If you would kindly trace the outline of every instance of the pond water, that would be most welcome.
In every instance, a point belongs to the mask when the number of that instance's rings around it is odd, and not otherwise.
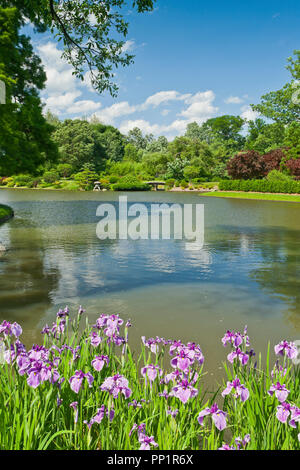
[[[201,251],[187,251],[183,240],[99,240],[96,235],[96,225],[100,218],[95,216],[98,205],[103,202],[116,202],[121,193],[78,193],[57,191],[0,189],[0,202],[12,206],[16,214],[13,220],[0,226],[0,241],[8,250],[0,256],[0,323],[3,319],[20,322],[24,330],[23,341],[28,344],[41,341],[40,331],[45,323],[52,324],[57,309],[66,305],[76,310],[81,303],[92,322],[102,313],[118,313],[123,318],[132,320],[133,326],[130,332],[133,346],[137,346],[142,335],[149,337],[157,335],[184,341],[194,341],[200,344],[206,359],[205,368],[210,376],[218,377],[221,365],[229,351],[223,349],[220,339],[227,329],[243,330],[246,324],[255,350],[265,353],[268,341],[273,345],[281,339],[300,340],[300,204],[291,203],[211,198],[188,192],[180,193],[157,192],[145,193],[128,193],[128,202],[156,203],[205,204],[205,244]]]

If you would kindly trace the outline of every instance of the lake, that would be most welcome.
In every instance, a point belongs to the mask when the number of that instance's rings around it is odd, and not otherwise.
[[[0,189],[0,202],[12,206],[16,217],[0,227],[0,241],[8,250],[0,256],[0,320],[18,321],[24,329],[23,340],[27,345],[41,341],[40,331],[45,323],[52,324],[58,309],[67,305],[75,311],[81,303],[92,322],[102,313],[118,313],[123,319],[132,319],[131,342],[136,348],[141,336],[161,336],[199,343],[205,356],[205,369],[211,378],[219,377],[221,364],[229,350],[223,348],[220,339],[227,329],[243,330],[246,324],[254,350],[265,353],[268,341],[273,345],[283,339],[294,340],[300,339],[300,204],[293,203],[211,198],[188,192],[162,192],[128,193],[128,202],[156,203],[205,204],[205,244],[201,251],[186,251],[184,240],[99,240],[96,235],[97,216],[96,211],[99,204],[118,201],[119,193],[64,192],[60,191]]]

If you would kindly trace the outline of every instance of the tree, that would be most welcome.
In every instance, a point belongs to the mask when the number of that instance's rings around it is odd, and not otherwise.
[[[128,23],[124,18],[124,14],[122,8],[126,8],[126,0],[35,0],[28,1],[19,0],[1,0],[2,7],[14,7],[18,8],[22,26],[28,19],[33,24],[37,32],[51,31],[64,47],[62,55],[67,62],[72,65],[76,76],[83,80],[86,72],[89,71],[90,79],[93,86],[100,92],[108,90],[112,96],[116,95],[118,88],[113,80],[114,74],[113,67],[126,66],[133,62],[133,56],[124,51],[124,41],[118,39],[118,37],[126,38],[128,31]],[[131,4],[139,13],[152,11],[155,0],[132,0]]]
[[[287,159],[294,158],[292,159],[299,158],[300,158],[300,123],[296,122],[292,122],[287,128],[286,131],[286,135],[284,140],[284,144],[287,148],[286,157]]]
[[[27,172],[35,173],[39,165],[55,161],[58,155],[56,146],[51,139],[53,128],[45,119],[42,113],[42,107],[38,92],[45,86],[46,76],[39,58],[35,55],[29,38],[19,34],[21,23],[17,10],[12,8],[4,9],[0,7],[0,79],[6,84],[6,104],[0,106],[0,170],[2,174],[9,175],[16,173]]]
[[[129,144],[126,145],[124,151],[124,160],[129,161],[139,162],[140,161],[142,156],[140,151],[134,145],[129,143]]]
[[[240,116],[225,115],[215,118],[209,119],[203,124],[203,128],[208,131],[209,131],[220,139],[227,141],[235,141],[239,144],[244,141],[240,133],[245,122]]]
[[[245,149],[254,150],[262,154],[283,146],[285,137],[286,129],[283,124],[278,122],[270,124],[266,124],[262,119],[258,119],[255,121],[249,121],[249,133],[247,137],[245,145]]]
[[[260,104],[255,105],[251,105],[253,110],[258,112],[264,116],[282,124],[288,124],[294,121],[300,121],[300,103],[299,94],[300,85],[298,81],[300,80],[300,50],[294,50],[295,58],[290,57],[288,59],[288,64],[286,68],[289,70],[292,76],[292,81],[284,85],[282,89],[268,93],[262,96]]]
[[[161,176],[165,174],[168,163],[171,159],[171,156],[167,153],[159,152],[154,153],[145,153],[143,156],[141,163],[142,163],[142,167],[145,173],[153,177],[157,177]]]
[[[154,140],[148,143],[146,148],[146,152],[152,153],[159,152],[166,152],[168,148],[168,141],[166,137],[164,136],[159,136],[157,140]]]
[[[185,133],[184,136],[191,140],[199,140],[204,141],[208,143],[211,143],[214,137],[211,132],[206,126],[206,128],[202,125],[203,126],[199,126],[197,122],[192,122],[187,125],[187,128]]]
[[[74,171],[79,171],[83,168],[85,164],[92,164],[94,168],[98,171],[103,168],[107,155],[105,149],[99,140],[99,135],[92,124],[91,126],[87,121],[83,121],[78,119],[74,120],[67,119],[57,128],[53,135],[53,138],[59,147],[60,157],[60,163],[67,163],[72,165]]]
[[[134,128],[128,132],[127,138],[127,142],[133,145],[139,150],[145,150],[147,146],[148,145],[155,140],[152,134],[146,135],[144,136],[141,130],[137,127],[136,127]]]
[[[196,178],[199,176],[199,168],[195,166],[194,166],[189,165],[185,167],[183,173],[185,178],[189,180]]]
[[[265,177],[265,164],[263,156],[258,153],[254,151],[249,151],[247,152],[242,152],[238,154],[229,161],[227,165],[228,175],[233,179],[259,179]]]
[[[92,127],[95,131],[97,135],[97,140],[100,145],[104,148],[106,156],[105,157],[106,159],[110,159],[114,161],[120,161],[124,158],[125,142],[125,138],[118,129],[112,126],[109,126],[98,123],[99,124],[92,124]]]

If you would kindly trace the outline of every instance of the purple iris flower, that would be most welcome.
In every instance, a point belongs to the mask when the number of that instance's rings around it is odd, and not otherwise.
[[[285,384],[281,385],[278,381],[276,384],[272,384],[268,392],[269,395],[271,396],[275,393],[276,398],[282,403],[283,402],[285,402],[289,394],[289,390],[286,388]]]
[[[44,363],[40,361],[36,361],[32,363],[32,367],[27,371],[28,376],[27,381],[28,385],[32,387],[32,388],[36,388],[43,382],[51,379],[51,367],[44,364]]]
[[[240,450],[242,446],[244,449],[251,440],[251,438],[249,434],[246,434],[243,439],[241,437],[237,437],[235,440],[236,445],[239,450]]]
[[[79,393],[79,391],[82,385],[83,379],[86,378],[90,387],[91,387],[94,380],[94,378],[89,372],[85,374],[80,370],[76,370],[74,375],[69,379],[70,386],[72,390],[76,393]]]
[[[158,365],[154,365],[150,364],[148,365],[147,365],[141,369],[141,372],[144,378],[147,378],[148,376],[149,381],[152,382],[156,379],[157,375],[162,376],[163,372]]]
[[[249,359],[249,358],[248,354],[244,353],[240,348],[236,348],[235,350],[230,353],[227,357],[228,361],[231,363],[233,363],[235,359],[239,360],[240,361],[242,365],[246,365]]]
[[[179,370],[186,371],[193,364],[193,360],[190,356],[189,351],[188,352],[186,348],[184,348],[180,350],[178,355],[174,357],[171,361],[171,366],[174,368],[181,369]]]
[[[286,423],[287,420],[290,414],[291,409],[291,405],[285,402],[283,402],[277,407],[277,411],[276,416],[278,420],[282,423]]]
[[[232,382],[227,381],[227,386],[223,392],[222,393],[223,397],[229,394],[233,389],[235,390],[234,397],[236,398],[240,397],[242,402],[245,402],[249,397],[249,391],[245,386],[241,384],[241,383],[237,376]]]
[[[275,353],[277,355],[286,356],[291,359],[296,359],[298,355],[298,351],[296,346],[295,343],[286,341],[282,341],[274,347]]]
[[[105,364],[105,362],[108,367],[109,361],[109,357],[105,355],[99,355],[101,356],[96,356],[95,358],[91,363],[94,369],[99,372],[102,370]]]
[[[11,323],[4,320],[0,326],[0,334],[3,333],[5,337],[10,336],[14,336],[17,338],[22,334],[22,330],[21,326],[17,323],[15,321],[12,325]]]
[[[20,354],[17,358],[17,364],[19,368],[18,371],[21,376],[25,374],[30,367],[32,362],[28,356],[27,354]]]
[[[138,408],[142,408],[143,405],[141,403],[137,402],[138,401],[134,399],[132,402],[128,403],[128,407],[132,407],[131,406],[135,409]]]
[[[181,400],[181,402],[185,404],[189,399],[198,395],[198,390],[191,385],[188,381],[188,380],[184,379],[179,384],[174,387],[173,388],[170,393],[169,396],[173,396]]]
[[[94,347],[100,346],[98,345],[102,342],[102,338],[95,332],[92,332],[90,335],[91,341],[91,345]]]
[[[69,309],[67,305],[64,310],[60,309],[59,310],[57,314],[56,313],[57,318],[67,318],[65,317],[69,316]]]
[[[80,316],[84,313],[85,313],[86,310],[82,308],[82,307],[80,304],[78,311],[78,315],[80,315]]]
[[[169,406],[166,412],[168,416],[169,415],[173,417],[174,418],[176,417],[179,411],[178,409],[173,409],[170,407]]]
[[[286,423],[289,417],[291,418],[289,422],[290,427],[296,428],[296,423],[300,423],[300,410],[297,406],[293,406],[285,402],[282,402],[277,408],[276,418],[282,423]],[[300,441],[300,434],[299,432],[298,437],[299,443]]]
[[[218,408],[217,404],[214,404],[211,408],[207,408],[200,412],[197,419],[200,425],[203,426],[204,417],[209,415],[211,416],[214,423],[218,430],[221,431],[226,428],[226,419],[227,413],[226,413]]]
[[[197,361],[201,366],[204,362],[204,356],[201,349],[199,344],[189,342],[186,347],[187,349],[190,353],[190,357],[195,361]]]
[[[49,327],[47,323],[43,328],[41,332],[41,334],[45,334],[49,336],[51,332],[50,328]]]
[[[58,408],[62,405],[63,401],[64,400],[60,398],[58,394],[57,399],[57,406]]]
[[[225,347],[228,343],[237,348],[244,342],[247,347],[250,345],[249,338],[247,335],[247,325],[244,330],[244,332],[242,335],[240,332],[236,332],[228,330],[222,339],[222,342]]]
[[[296,428],[296,423],[300,423],[300,408],[294,406],[292,407],[291,408],[291,419],[289,423],[289,425],[293,427],[294,428]]]
[[[158,445],[154,440],[154,436],[149,437],[143,434],[140,434],[139,439],[139,441],[141,445],[139,450],[150,450],[150,446],[158,447]]]
[[[76,425],[78,421],[78,402],[76,401],[77,402],[72,402],[70,405],[70,407],[72,407],[74,411],[74,421]]]
[[[142,434],[144,435],[144,432],[146,427],[145,423],[142,423],[139,425],[135,423],[129,433],[129,438],[136,430],[138,434],[138,437],[141,433]]]
[[[272,371],[271,372],[271,376],[273,380],[274,376],[279,377],[284,377],[286,375],[287,369],[280,365],[278,360],[277,360],[274,366]]]
[[[171,380],[174,381],[181,381],[184,377],[183,378],[182,373],[180,370],[176,370],[166,375],[162,381],[163,383],[168,384]]]
[[[131,389],[128,386],[128,381],[124,376],[117,374],[115,376],[109,377],[103,383],[100,388],[103,391],[108,391],[115,398],[119,397],[118,396],[120,392],[121,393],[125,396],[126,399],[130,397],[132,393]]]
[[[114,418],[115,413],[114,408],[112,408],[109,410],[104,406],[106,405],[102,405],[101,407],[97,409],[97,411],[96,415],[92,418],[88,424],[89,429],[91,429],[92,425],[95,423],[100,424],[105,416],[106,415],[109,419],[112,423],[112,421]]]
[[[156,354],[159,352],[159,348],[157,340],[153,339],[155,338],[149,338],[147,341],[145,337],[146,336],[142,336],[141,338],[144,345],[151,350],[152,353]]]
[[[180,347],[184,347],[184,345],[181,341],[181,340],[176,341],[175,339],[170,346],[170,348],[169,352],[172,357],[173,355],[177,349],[177,351],[178,351]]]
[[[249,434],[248,434],[246,435],[245,435],[244,439],[243,439],[239,437],[236,438],[235,441],[237,447],[232,446],[225,444],[217,450],[239,450],[243,447],[244,449],[250,441],[251,439]]]

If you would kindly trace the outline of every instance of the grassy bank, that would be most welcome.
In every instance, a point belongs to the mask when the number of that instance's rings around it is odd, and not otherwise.
[[[68,308],[59,311],[53,326],[46,325],[42,332],[45,338],[43,346],[35,345],[28,351],[20,340],[22,329],[17,323],[3,322],[0,326],[3,359],[0,364],[0,449],[71,449],[112,450],[157,449],[161,450],[234,449],[299,449],[299,428],[300,404],[299,389],[300,371],[291,363],[298,355],[296,344],[283,341],[274,347],[278,360],[273,368],[267,355],[267,365],[263,368],[260,357],[251,348],[246,329],[243,333],[227,331],[222,339],[226,361],[224,365],[228,380],[215,392],[206,393],[205,360],[199,345],[161,338],[142,338],[141,353],[135,358],[128,345],[128,332],[131,324],[114,315],[101,315],[92,327],[86,322],[86,329],[80,334],[79,324],[85,313],[80,306],[78,314],[71,321]]]
[[[0,204],[0,223],[2,223],[11,218],[14,214],[12,209],[8,206]]]
[[[300,195],[283,194],[267,193],[254,193],[248,192],[220,191],[215,192],[201,194],[204,196],[209,197],[229,198],[244,199],[258,200],[277,201],[300,202]]]

